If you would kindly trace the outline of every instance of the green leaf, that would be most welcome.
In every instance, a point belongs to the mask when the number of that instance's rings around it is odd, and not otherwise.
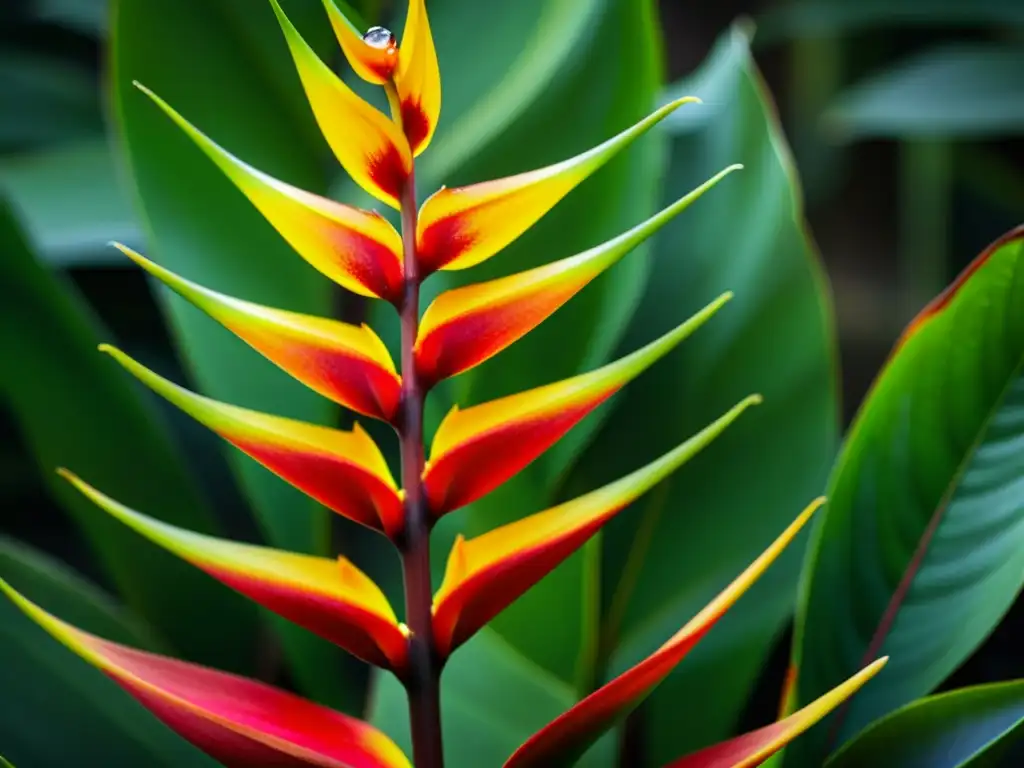
[[[0,158],[0,190],[20,213],[29,236],[39,249],[46,261],[63,267],[114,263],[124,267],[125,258],[107,244],[113,239],[141,249],[141,236],[134,212],[117,171],[108,140],[97,138],[35,152],[11,155]]]
[[[11,49],[0,51],[0,113],[4,116],[0,124],[0,147],[22,148],[101,134],[103,129],[95,78],[82,68],[70,63],[36,53]]]
[[[878,27],[991,26],[1024,26],[1024,8],[1020,4],[1003,0],[859,0],[853,3],[842,0],[799,0],[768,11],[758,22],[758,43],[775,43],[791,38],[853,33]]]
[[[98,343],[111,340],[70,285],[49,274],[34,258],[11,215],[0,205],[0,286],[4,286],[0,314],[0,396],[11,412],[52,494],[75,520],[126,603],[143,616],[189,658],[241,671],[250,668],[256,613],[243,599],[218,585],[196,569],[143,540],[101,512],[54,473],[64,465],[113,496],[167,522],[198,531],[216,533],[215,520],[179,457],[152,401],[95,350]]]
[[[634,349],[681,322],[714,296],[731,289],[736,297],[694,336],[625,389],[568,483],[569,489],[594,486],[656,456],[751,392],[763,393],[765,403],[637,505],[614,520],[602,534],[601,639],[589,679],[622,671],[653,651],[735,577],[822,490],[838,437],[832,305],[816,252],[806,233],[798,182],[768,94],[752,60],[746,36],[737,27],[722,38],[703,67],[691,79],[671,87],[669,95],[697,94],[705,104],[675,113],[667,123],[674,137],[665,198],[674,198],[725,165],[740,161],[745,166],[706,195],[692,214],[669,225],[656,239],[652,277],[621,348]],[[730,735],[769,648],[789,616],[804,538],[797,541],[654,694],[644,709],[651,763],[656,765]],[[699,690],[701,704],[679,717],[679,702],[688,700]]]
[[[576,702],[572,689],[527,659],[493,631],[484,629],[458,650],[447,665],[442,676],[442,718],[448,768],[479,768],[483,766],[500,766],[526,739]],[[406,691],[392,675],[380,674],[372,696],[369,720],[395,740],[408,754],[412,754]],[[582,768],[602,768],[612,765],[611,741],[606,739],[594,747],[578,765]]]
[[[1002,756],[1024,737],[1024,680],[967,688],[915,701],[871,725],[827,762],[827,768],[860,768],[867,765],[897,765],[901,768],[993,768],[1011,763],[1000,761]]]
[[[38,766],[90,765],[163,766],[170,768],[214,768],[215,763],[166,728],[107,677],[62,646],[6,599],[0,599],[0,687],[3,691],[3,715],[0,719],[0,741],[7,757],[23,768]],[[148,630],[118,608],[106,595],[54,560],[19,543],[0,536],[0,576],[36,603],[82,629],[124,644],[151,650],[155,642]]]
[[[802,706],[862,666],[863,661],[890,654],[890,664],[827,727],[815,730],[791,748],[796,765],[822,758],[827,748],[843,742],[873,720],[931,691],[981,643],[1012,603],[1024,580],[1024,466],[1019,448],[1024,437],[1024,377],[1024,227],[993,243],[905,332],[856,417],[830,479],[829,504],[808,552],[794,647],[794,663],[798,670],[796,706]]]
[[[873,137],[962,137],[983,138],[1024,132],[1024,83],[1018,74],[1024,70],[1024,49],[1004,46],[960,44],[933,49],[910,57],[840,93],[825,115],[826,127],[845,139]]]
[[[450,185],[501,177],[568,158],[604,140],[650,113],[661,82],[657,38],[651,3],[628,0],[601,0],[596,23],[570,50],[572,58],[553,68],[543,90],[505,129],[500,141],[473,156],[443,183]],[[461,407],[548,383],[597,366],[608,359],[638,302],[647,273],[646,248],[640,248],[588,287],[538,329],[490,362],[452,380],[451,394]],[[665,138],[649,134],[579,187],[525,235],[488,262],[467,272],[438,275],[426,283],[431,295],[443,287],[480,281],[526,269],[584,250],[618,234],[652,214],[658,201],[659,174]],[[583,593],[587,568],[582,557],[576,555],[494,620],[497,631],[527,656],[564,681],[573,682],[580,651],[585,641]],[[562,451],[544,457],[498,491],[448,519],[442,529],[449,534],[458,529],[471,536],[544,508],[554,501],[558,474],[572,456],[571,444],[581,440],[588,428],[580,428]],[[435,560],[443,566],[451,538],[440,534],[435,541]],[[551,11],[540,16],[549,25],[561,18],[560,3],[549,0]],[[554,28],[536,30],[527,41],[557,36]],[[522,12],[516,4],[506,4],[507,14]],[[490,27],[504,28],[504,22],[492,17]],[[540,614],[551,620],[537,623]]]
[[[296,255],[255,209],[186,136],[131,83],[135,79],[149,87],[222,145],[261,170],[315,193],[324,193],[327,185],[327,154],[269,3],[246,0],[116,0],[113,19],[114,103],[151,249],[149,255],[172,270],[213,289],[270,306],[319,315],[331,314],[332,285]],[[169,292],[161,290],[172,329],[199,389],[209,396],[239,405],[317,423],[335,420],[338,409],[287,376],[210,319]],[[270,544],[284,549],[315,553],[328,551],[328,512],[232,448],[225,450]],[[342,690],[339,684],[348,674],[348,660],[333,646],[286,622],[277,622],[286,654],[304,691],[337,707],[358,707],[359,692]],[[332,56],[338,48],[321,5],[287,2],[286,9],[311,43]]]

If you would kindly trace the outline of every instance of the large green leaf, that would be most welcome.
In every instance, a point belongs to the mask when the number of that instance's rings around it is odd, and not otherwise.
[[[746,35],[738,27],[725,35],[696,76],[670,89],[670,96],[694,93],[705,104],[668,119],[673,138],[666,197],[674,198],[725,165],[739,161],[746,166],[706,195],[694,211],[666,228],[657,238],[652,278],[622,348],[632,349],[673,327],[719,293],[731,289],[737,296],[706,326],[622,393],[603,427],[574,472],[568,487],[591,486],[651,459],[753,391],[762,393],[766,401],[694,460],[605,529],[602,556],[602,636],[594,674],[620,671],[654,650],[745,567],[823,487],[837,440],[837,398],[830,298],[813,244],[806,234],[798,183],[768,95],[752,60]],[[651,698],[642,719],[651,742],[650,760],[657,765],[729,734],[771,644],[790,613],[802,546],[798,541]],[[679,702],[693,700],[696,691],[701,704],[679,717]]]
[[[1024,231],[1023,227],[1004,236],[983,253],[965,273],[918,317],[901,339],[856,417],[830,480],[830,503],[807,556],[794,652],[798,675],[796,706],[808,703],[876,656],[892,656],[885,670],[825,727],[816,729],[790,749],[793,766],[811,763],[876,718],[931,691],[978,646],[1011,605],[1024,580],[1024,459],[1020,450],[1024,435],[1024,377]]]
[[[442,713],[447,768],[477,768],[501,765],[522,742],[575,703],[574,692],[570,687],[527,659],[492,630],[486,629],[476,635],[453,656],[443,674]],[[412,754],[408,720],[408,705],[405,690],[391,675],[381,675],[375,687],[370,710],[370,720],[394,739],[408,754]],[[611,741],[606,739],[598,744],[579,764],[582,768],[605,768],[612,765]]]
[[[993,768],[1015,764],[1005,760],[1007,754],[1024,736],[1024,680],[967,688],[919,700],[874,723],[827,762],[827,768],[859,768],[870,765],[893,765],[902,768]]]
[[[95,349],[98,342],[111,340],[70,285],[49,274],[34,258],[11,215],[0,206],[0,349],[0,396],[8,406],[53,495],[73,517],[126,602],[190,658],[239,670],[250,668],[256,613],[246,602],[182,561],[146,542],[103,513],[54,474],[56,467],[66,466],[115,497],[166,521],[198,531],[215,532],[215,521],[178,455],[152,403]]]
[[[325,191],[330,163],[269,3],[246,0],[119,0],[114,5],[113,34],[114,102],[154,259],[197,282],[235,296],[284,309],[322,315],[330,315],[332,290],[327,280],[302,261],[238,191],[171,121],[131,85],[133,79],[144,83],[222,145],[260,169],[313,192]],[[332,422],[337,411],[330,403],[299,385],[200,312],[166,292],[161,292],[178,343],[200,389],[206,394],[236,404],[318,423]],[[268,540],[277,547],[306,552],[327,551],[329,513],[240,453],[228,448],[230,460]],[[305,692],[337,706],[356,706],[356,700],[339,689],[344,659],[336,649],[296,626],[279,622],[286,653]],[[315,2],[289,2],[285,8],[313,45],[332,54],[337,48],[322,7]]]
[[[59,644],[5,598],[0,598],[0,727],[0,740],[6,757],[22,768],[47,768],[66,765],[149,766],[172,768],[213,768],[215,763],[166,728],[104,675]],[[120,643],[151,650],[156,642],[145,628],[125,614],[106,596],[55,560],[0,536],[0,577],[45,609],[83,629]]]
[[[1019,75],[1024,69],[1024,48],[1001,45],[960,45],[932,49],[904,60],[840,93],[824,116],[829,128],[847,138],[880,137],[985,137],[1024,133],[1024,83]]]

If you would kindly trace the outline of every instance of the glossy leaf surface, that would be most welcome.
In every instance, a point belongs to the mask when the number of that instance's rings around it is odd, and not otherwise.
[[[865,765],[892,763],[903,768],[993,768],[1010,765],[1007,754],[1024,739],[1024,681],[1017,680],[962,689],[920,699],[875,722],[845,746],[827,762],[828,768],[858,768]]]
[[[977,647],[1009,608],[1024,582],[1024,508],[1019,491],[1024,474],[1019,447],[1023,438],[1024,381],[1021,377],[1024,334],[1024,229],[1017,229],[993,244],[912,322],[899,341],[856,418],[830,481],[830,507],[813,539],[805,567],[805,587],[794,644],[798,706],[828,689],[868,657],[883,653],[894,658],[881,683],[867,687],[831,728],[836,740],[827,743],[824,730],[793,748],[796,761],[840,744],[876,718],[931,691]]]
[[[720,291],[735,291],[735,299],[670,357],[625,389],[564,487],[572,492],[624,471],[638,456],[649,460],[751,390],[763,393],[766,402],[643,501],[634,514],[613,520],[602,538],[601,574],[594,573],[589,615],[602,646],[581,662],[583,681],[621,672],[645,657],[716,594],[770,542],[805,502],[822,493],[839,434],[831,301],[814,246],[807,238],[798,181],[772,103],[750,54],[747,37],[737,27],[721,37],[704,66],[668,94],[696,94],[704,104],[681,110],[665,123],[673,138],[665,194],[670,200],[722,165],[740,161],[745,166],[701,200],[700,207],[666,227],[654,241],[651,281],[620,349],[630,351],[678,324]],[[732,735],[770,649],[791,611],[806,534],[796,542],[647,701],[644,718],[653,766]],[[679,704],[701,690],[703,704],[679,718]],[[744,226],[728,225],[743,210]]]

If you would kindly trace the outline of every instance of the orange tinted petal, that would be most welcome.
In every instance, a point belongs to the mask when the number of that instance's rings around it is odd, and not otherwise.
[[[383,343],[369,327],[351,325],[332,320],[269,308],[224,295],[195,284],[159,266],[123,245],[114,245],[150,274],[223,325],[271,361],[311,389],[346,407],[369,416],[388,421],[395,415],[400,395],[401,383],[391,359]]]
[[[618,361],[586,374],[463,410],[454,407],[437,429],[423,478],[432,514],[436,517],[470,503],[494,489],[525,467],[595,408],[668,352],[711,317],[732,295],[725,294],[671,332]]]
[[[311,107],[320,129],[338,160],[352,178],[371,195],[396,209],[400,208],[399,198],[412,169],[412,156],[407,142],[393,122],[357,95],[324,63],[304,40],[282,11],[277,0],[270,0],[280,23]]]
[[[574,188],[649,129],[681,105],[699,100],[691,97],[672,102],[625,131],[583,154],[551,166],[506,178],[453,189],[443,188],[425,201],[420,212],[417,228],[417,254],[422,276],[439,269],[464,269],[485,261],[521,235]]]
[[[69,472],[61,473],[81,492],[105,511],[149,540],[196,566],[218,580],[273,611],[331,641],[362,659],[386,668],[402,670],[406,665],[407,647],[405,633],[386,598],[374,582],[345,559],[334,560],[239,543],[191,532],[143,515],[111,499]]]
[[[129,372],[153,390],[267,468],[326,506],[345,517],[391,536],[399,535],[403,525],[402,501],[386,462],[371,437],[357,424],[347,432],[266,414],[226,404],[197,395],[161,377],[109,345],[101,345],[100,349],[108,353]]]
[[[415,348],[417,371],[427,385],[474,367],[507,347],[541,323],[593,279],[662,227],[738,166],[733,166],[724,170],[681,199],[627,232],[601,245],[566,259],[507,277],[444,292],[433,301],[423,315]]]
[[[402,246],[400,234],[379,214],[350,207],[312,194],[273,178],[250,166],[223,149],[181,116],[162,99],[143,86],[135,84],[145,93],[179,126],[246,196],[267,220],[304,259],[320,272],[344,287],[361,295],[396,301],[402,296]]]
[[[349,64],[362,79],[375,84],[381,85],[390,81],[398,61],[398,49],[392,36],[391,43],[378,46],[368,44],[364,39],[363,33],[350,21],[332,0],[322,0],[335,34]]]
[[[754,731],[706,748],[671,763],[665,768],[753,768],[760,765],[767,759],[807,730],[845,700],[852,696],[886,664],[888,657],[882,657],[866,667],[843,683],[785,719]]]
[[[579,702],[524,743],[505,764],[505,768],[526,768],[530,766],[571,765],[594,741],[642,702],[777,558],[825,500],[817,499],[735,580],[676,634],[651,655]]]
[[[752,396],[684,443],[652,463],[613,483],[546,511],[498,528],[471,540],[458,539],[451,551],[442,584],[435,596],[433,609],[435,638],[439,654],[446,656],[576,550],[616,514],[669,475],[723,432],[747,407],[760,401],[760,397]]]
[[[140,651],[83,632],[49,614],[14,591],[7,583],[0,579],[0,590],[48,633],[86,661],[100,669],[173,730],[225,765],[336,768],[411,768],[410,762],[390,739],[372,726],[268,685],[181,661]]]
[[[441,104],[441,84],[438,63],[424,0],[409,0],[407,15],[399,55],[399,66],[395,79],[401,106],[401,120],[403,129],[414,155],[419,155],[428,145],[435,131],[438,122]]]

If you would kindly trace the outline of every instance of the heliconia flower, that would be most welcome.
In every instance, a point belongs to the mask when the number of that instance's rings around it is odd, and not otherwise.
[[[435,518],[474,501],[491,491],[528,465],[589,413],[695,331],[732,297],[727,292],[672,331],[630,355],[589,373],[463,410],[453,407],[436,431],[423,479],[431,513]]]
[[[545,511],[498,528],[471,540],[457,539],[450,553],[442,585],[434,596],[433,611],[435,641],[438,653],[444,658],[575,551],[615,515],[668,476],[717,437],[751,405],[760,402],[760,396],[751,396],[684,443],[650,464],[608,485]]]
[[[521,746],[505,764],[505,768],[527,768],[531,766],[571,765],[594,741],[642,702],[750,587],[777,558],[824,502],[822,497],[810,504],[796,519],[751,565],[679,631],[650,656],[592,693],[542,729]]]
[[[348,61],[358,75],[369,82],[388,86],[394,83],[398,104],[392,104],[392,110],[403,130],[414,155],[419,155],[427,146],[437,126],[441,104],[441,83],[437,59],[424,0],[409,0],[401,47],[397,45],[393,33],[381,27],[374,27],[363,34],[350,22],[332,0],[323,0],[335,34]]]
[[[669,103],[623,132],[592,149],[568,160],[540,169],[505,178],[458,188],[442,188],[425,201],[419,213],[417,228],[417,251],[420,273],[426,275],[439,269],[454,270],[467,268],[481,263],[504,248],[529,228],[573,189],[641,135],[683,104],[699,102],[695,97],[685,97]]]
[[[405,669],[407,658],[407,636],[405,628],[399,624],[387,599],[373,581],[344,558],[335,560],[234,542],[185,530],[143,515],[106,496],[67,470],[59,470],[63,477],[99,507],[149,540],[196,566],[216,579],[267,608],[325,638],[366,661],[400,673]]]
[[[81,631],[42,610],[0,579],[0,589],[26,614],[62,644],[107,675],[169,727],[226,766],[274,766],[330,768],[412,768],[407,758],[387,736],[368,724],[267,685],[186,662],[130,648]]]
[[[328,144],[347,173],[368,193],[394,208],[400,208],[399,199],[412,170],[412,155],[408,142],[395,123],[352,91],[315,53],[284,14],[277,0],[270,0],[281,26],[314,116]]]
[[[665,768],[754,768],[762,763],[808,729],[840,704],[853,695],[885,666],[889,657],[881,657],[830,691],[788,717],[770,725],[711,746],[672,762]]]
[[[414,351],[417,371],[425,387],[473,367],[501,351],[540,324],[592,280],[614,264],[739,166],[735,165],[722,171],[682,198],[632,229],[603,244],[568,258],[517,274],[444,292],[429,305],[422,318]]]
[[[137,87],[153,100],[198,146],[246,196],[267,220],[306,261],[336,283],[360,295],[396,302],[401,298],[403,278],[401,237],[387,220],[377,213],[356,209],[310,193],[273,178],[247,164],[222,148],[190,123],[162,99],[143,85],[136,83]]]
[[[366,325],[355,326],[333,320],[270,308],[231,297],[200,286],[161,267],[125,246],[115,243],[116,247],[150,274],[223,325],[271,361],[311,389],[348,408],[374,418],[390,421],[396,413],[401,393],[401,382],[389,353],[380,338]]]
[[[348,432],[270,415],[222,403],[196,394],[165,379],[110,345],[101,345],[99,349],[109,354],[129,372],[153,390],[267,468],[340,515],[393,537],[400,533],[404,522],[401,496],[384,458],[370,436],[357,424]]]

